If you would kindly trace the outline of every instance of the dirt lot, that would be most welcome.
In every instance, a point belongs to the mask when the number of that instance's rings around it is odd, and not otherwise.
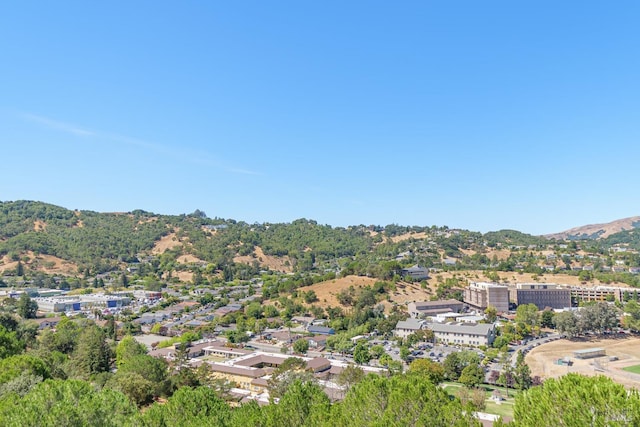
[[[570,372],[578,373],[586,375],[605,375],[629,388],[640,388],[640,375],[621,370],[625,367],[640,364],[640,338],[625,336],[605,339],[600,338],[588,340],[568,340],[564,339],[541,345],[535,348],[528,353],[525,360],[531,369],[532,375],[538,375],[542,378],[549,378],[558,377]],[[581,360],[572,356],[574,351],[589,348],[604,348],[607,356],[603,357]],[[555,361],[568,356],[573,363],[572,366],[557,365]],[[610,356],[618,357],[618,361],[609,361]]]

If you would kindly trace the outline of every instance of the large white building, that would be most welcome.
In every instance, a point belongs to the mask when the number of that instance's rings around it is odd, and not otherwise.
[[[97,309],[120,308],[129,305],[131,301],[129,297],[101,294],[90,294],[88,295],[64,296],[41,298],[32,298],[38,305],[39,310],[45,312],[68,312]]]
[[[452,344],[474,346],[482,346],[480,345],[490,346],[493,342],[496,336],[496,332],[494,324],[475,323],[430,323],[425,326],[432,330],[436,341],[447,344]]]

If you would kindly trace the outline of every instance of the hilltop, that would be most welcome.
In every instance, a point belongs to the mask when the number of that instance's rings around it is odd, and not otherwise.
[[[568,240],[591,239],[603,239],[626,230],[632,230],[640,227],[640,216],[631,217],[617,220],[608,223],[584,225],[573,228],[562,232],[545,235],[548,239]]]

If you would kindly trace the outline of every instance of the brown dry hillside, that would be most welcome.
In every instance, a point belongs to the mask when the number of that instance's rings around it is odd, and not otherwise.
[[[636,216],[632,217],[626,218],[607,223],[597,224],[592,224],[573,228],[559,233],[550,234],[543,236],[548,238],[563,239],[585,235],[590,236],[596,233],[601,232],[597,239],[608,237],[608,236],[625,230],[629,230],[634,228],[634,223],[640,222],[640,216]]]
[[[391,240],[395,243],[413,238],[414,239],[423,239],[427,237],[427,233],[423,232],[419,233],[415,233],[411,232],[413,233],[408,233],[392,237]]]
[[[175,233],[171,233],[164,236],[158,241],[155,244],[152,250],[152,254],[159,255],[165,252],[166,250],[171,249],[182,244],[178,239]]]
[[[343,290],[347,289],[351,286],[357,289],[368,285],[370,286],[374,284],[378,279],[366,277],[354,276],[348,276],[343,278],[338,278],[331,280],[317,283],[313,285],[299,288],[300,291],[306,292],[312,290],[316,293],[319,301],[316,304],[323,307],[334,306],[341,306],[337,300],[336,295]]]
[[[287,273],[292,272],[292,267],[289,256],[279,257],[264,254],[262,248],[256,245],[254,252],[254,254],[245,256],[237,256],[232,260],[237,263],[249,264],[250,265],[257,261],[262,267],[266,267],[271,270]]]
[[[78,266],[76,264],[51,255],[35,255],[33,252],[29,251],[20,255],[23,257],[27,257],[29,261],[23,261],[23,265],[30,270],[40,271],[48,274],[69,276],[77,274],[78,270]],[[7,271],[15,270],[18,263],[17,261],[11,261],[8,256],[5,256],[0,259],[0,273]]]

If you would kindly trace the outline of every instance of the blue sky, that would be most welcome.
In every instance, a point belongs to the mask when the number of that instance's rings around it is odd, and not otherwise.
[[[545,1],[287,2],[228,2],[184,1],[42,2],[20,1],[0,5],[0,134],[2,158],[0,200],[39,200],[70,208],[107,212],[139,209],[166,214],[188,213],[200,208],[210,216],[253,222],[286,222],[305,217],[336,226],[364,224],[444,225],[484,232],[506,228],[537,234],[556,232],[575,226],[639,215],[640,103],[640,4],[636,2]]]

